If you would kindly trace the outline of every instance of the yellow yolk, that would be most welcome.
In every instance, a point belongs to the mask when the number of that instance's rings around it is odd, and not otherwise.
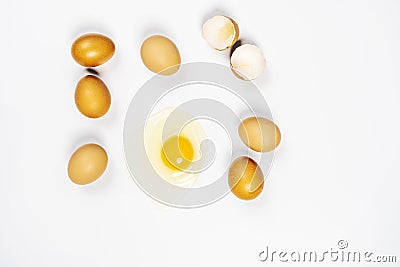
[[[194,157],[194,151],[192,143],[186,137],[180,136],[174,136],[167,139],[163,144],[161,151],[161,157],[164,164],[169,168],[173,170],[184,170],[188,168],[192,162]]]

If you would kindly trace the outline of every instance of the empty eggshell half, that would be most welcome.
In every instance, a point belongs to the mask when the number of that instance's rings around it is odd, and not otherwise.
[[[277,125],[272,121],[265,118],[257,117],[249,117],[242,121],[238,129],[239,135],[242,141],[250,148],[258,152],[268,152],[274,150],[279,144],[281,140],[281,133]]]
[[[260,48],[254,45],[250,44],[243,44],[235,49],[231,55],[230,64],[232,69],[236,75],[240,78],[244,80],[252,80],[258,77],[265,70],[266,62],[264,55]]]
[[[237,23],[232,19],[228,17],[224,16],[214,16],[208,20],[203,24],[202,33],[203,37],[211,47],[217,50],[221,51],[231,47],[237,40],[239,35],[239,29]]]

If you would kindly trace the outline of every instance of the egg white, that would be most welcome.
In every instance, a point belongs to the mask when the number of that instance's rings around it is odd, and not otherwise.
[[[144,140],[145,149],[149,160],[158,175],[171,184],[183,187],[192,187],[196,180],[199,174],[181,170],[173,170],[165,165],[161,157],[161,153],[163,146],[163,139],[162,141],[164,125],[171,113],[174,112],[174,117],[179,116],[183,116],[188,117],[188,114],[181,110],[171,107],[167,107],[154,114],[149,117],[145,125]],[[194,153],[193,161],[201,160],[201,152],[200,147],[201,141],[205,139],[206,136],[201,124],[195,121],[192,121],[184,126],[179,124],[178,127],[183,127],[181,131],[180,135],[188,139],[191,143],[193,147]],[[174,123],[174,120],[169,119],[169,123]]]

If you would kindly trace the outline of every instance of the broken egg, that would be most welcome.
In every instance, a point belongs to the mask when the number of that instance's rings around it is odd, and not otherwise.
[[[207,20],[203,25],[202,32],[202,36],[211,47],[217,50],[221,51],[231,47],[237,40],[239,35],[239,29],[237,23],[232,19],[228,17],[224,16],[215,16]]]
[[[254,45],[250,44],[243,44],[235,49],[231,55],[230,64],[232,69],[236,75],[240,78],[244,80],[252,80],[256,78],[265,71],[266,61],[263,53],[260,48]]]
[[[115,52],[115,46],[112,40],[106,36],[96,33],[89,33],[81,36],[76,39],[72,45],[71,52],[72,56],[77,63],[85,67],[95,67],[101,65],[106,62],[111,58],[112,58]]]
[[[170,135],[163,141],[164,132],[167,127],[166,123],[176,123],[181,119],[190,115],[177,108],[170,107],[166,107],[150,116],[145,125],[144,138],[145,151],[152,166],[160,177],[171,184],[183,187],[191,187],[195,182],[198,176],[196,172],[191,171],[195,162],[201,160],[201,149],[200,147],[201,141],[205,139],[205,134],[204,130],[199,122],[193,121],[183,126],[178,134]]]

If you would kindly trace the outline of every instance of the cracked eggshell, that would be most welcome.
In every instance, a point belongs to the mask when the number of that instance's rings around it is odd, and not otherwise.
[[[244,80],[254,80],[264,72],[266,65],[266,61],[263,53],[261,49],[254,45],[250,44],[243,44],[234,50],[231,56],[230,62],[231,68],[235,74],[235,75]]]
[[[215,16],[206,21],[203,25],[202,32],[202,36],[211,47],[217,50],[222,51],[227,49],[231,47],[237,40],[239,36],[239,28],[236,22],[232,19],[228,17],[219,15],[220,16]]]

